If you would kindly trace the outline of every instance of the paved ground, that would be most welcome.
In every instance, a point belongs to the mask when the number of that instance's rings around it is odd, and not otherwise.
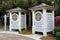
[[[13,34],[7,34],[3,33],[1,34],[0,32],[0,40],[34,40],[34,39],[22,36]]]
[[[36,34],[31,34],[27,35],[22,35],[24,36],[35,39],[36,40],[41,40],[40,37],[41,39],[42,35]]]
[[[55,37],[49,34],[47,37],[43,37],[40,39],[45,40],[56,40],[53,38]]]

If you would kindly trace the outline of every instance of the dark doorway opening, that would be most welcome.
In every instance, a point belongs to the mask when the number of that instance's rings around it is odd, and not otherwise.
[[[30,12],[31,13],[27,13],[27,15],[25,16],[27,16],[26,20],[27,26],[27,30],[31,32],[32,32],[32,13]]]

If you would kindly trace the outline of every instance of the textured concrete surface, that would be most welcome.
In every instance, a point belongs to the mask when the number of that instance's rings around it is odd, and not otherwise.
[[[10,34],[0,33],[0,40],[34,40],[34,39],[27,37],[22,36],[13,34]]]

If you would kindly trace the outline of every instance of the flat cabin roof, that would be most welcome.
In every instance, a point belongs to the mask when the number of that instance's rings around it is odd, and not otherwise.
[[[51,6],[44,3],[41,4],[30,8],[27,9],[32,10],[44,10],[42,9],[50,10],[54,10],[54,6]]]

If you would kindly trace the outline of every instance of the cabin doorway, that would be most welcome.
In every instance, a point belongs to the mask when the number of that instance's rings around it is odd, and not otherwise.
[[[27,13],[26,24],[27,22],[27,30],[30,32],[32,32],[32,13]]]

